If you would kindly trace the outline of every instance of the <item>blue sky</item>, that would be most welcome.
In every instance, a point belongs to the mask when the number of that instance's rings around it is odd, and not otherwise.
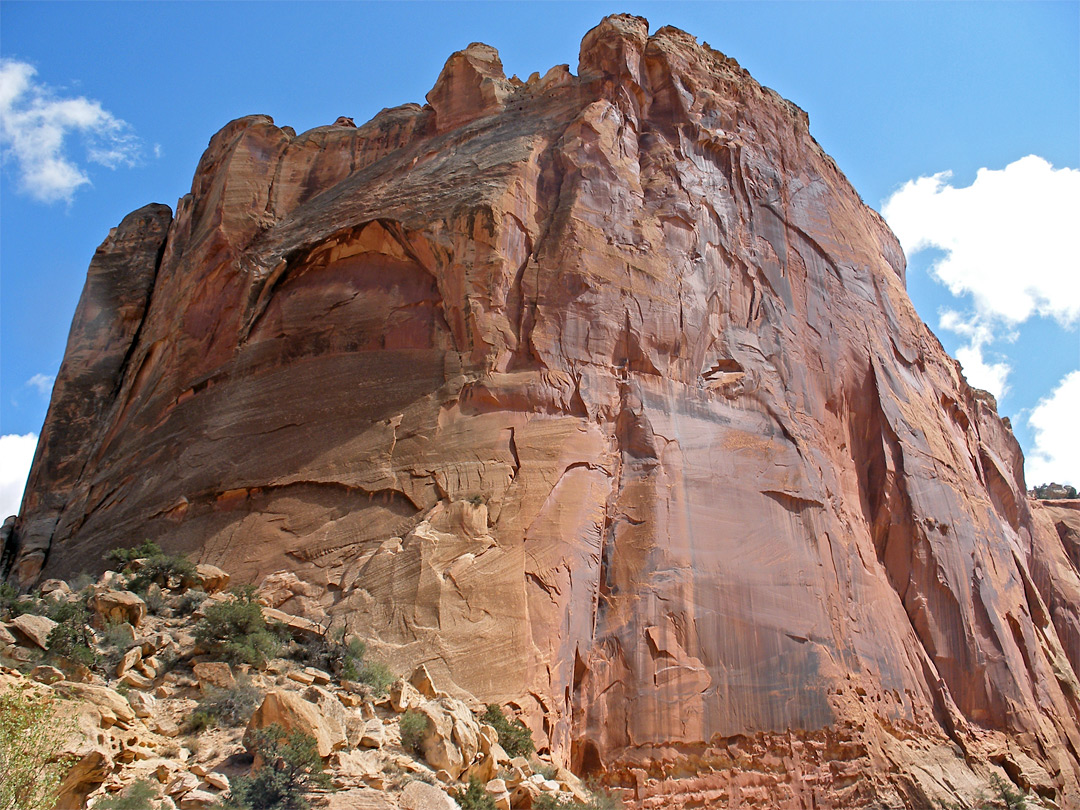
[[[1072,2],[359,3],[116,3],[4,2],[0,2],[0,37],[3,164],[0,168],[0,437],[0,512],[20,490],[33,440],[12,438],[39,433],[89,260],[98,244],[126,213],[149,202],[175,203],[189,188],[197,161],[212,134],[234,117],[263,112],[300,132],[346,115],[364,122],[384,107],[423,99],[450,53],[478,40],[499,48],[507,74],[529,75],[563,62],[575,69],[580,38],[605,14],[626,11],[689,31],[740,62],[755,77],[808,111],[813,133],[868,204],[886,213],[907,247],[925,246],[909,256],[909,291],[923,317],[953,355],[959,353],[972,383],[994,389],[1030,459],[1028,485],[1052,478],[1080,484],[1080,450],[1073,425],[1080,410],[1080,263],[1070,235],[1080,220],[1080,3]],[[50,133],[61,145],[50,151]]]

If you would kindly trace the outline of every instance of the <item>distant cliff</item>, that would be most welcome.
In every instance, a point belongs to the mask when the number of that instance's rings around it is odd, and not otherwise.
[[[1079,804],[1080,561],[1046,509],[1028,506],[1019,447],[988,398],[972,390],[908,300],[900,244],[809,134],[807,115],[689,34],[615,15],[585,35],[576,76],[564,65],[525,81],[505,78],[496,50],[477,43],[450,57],[425,105],[387,109],[358,129],[347,120],[298,135],[261,115],[234,120],[213,138],[176,213],[153,205],[127,216],[94,256],[10,548],[14,582],[97,568],[102,549],[150,539],[251,580],[288,568],[313,585],[323,607],[374,637],[399,672],[423,662],[438,679],[490,701],[519,705],[540,746],[579,772],[632,786],[645,806],[914,807],[973,794],[995,773],[1064,806]]]

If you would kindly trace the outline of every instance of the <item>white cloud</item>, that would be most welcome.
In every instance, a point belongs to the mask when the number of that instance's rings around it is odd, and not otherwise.
[[[0,436],[0,521],[10,515],[18,513],[24,489],[38,441],[37,435],[30,433],[25,435],[9,434]]]
[[[81,97],[63,98],[46,85],[35,80],[36,69],[27,63],[4,58],[0,63],[0,144],[3,148],[5,161],[11,160],[16,164],[22,191],[42,202],[70,201],[77,188],[90,183],[89,175],[70,156],[65,148],[72,135],[80,135],[86,150],[86,160],[112,169],[134,165],[140,154],[140,143],[127,124],[102,108],[100,102]]]
[[[47,397],[51,394],[52,388],[56,378],[55,375],[47,375],[40,373],[34,375],[26,381],[25,385],[32,387],[38,390],[40,394]]]
[[[881,211],[909,256],[928,248],[940,249],[945,254],[931,265],[931,274],[955,296],[971,295],[973,310],[967,314],[943,313],[941,326],[965,336],[969,343],[956,353],[972,384],[1002,396],[1009,365],[986,361],[983,350],[993,341],[1014,336],[1014,328],[1033,316],[1052,317],[1065,327],[1080,321],[1080,261],[1073,245],[1076,223],[1080,221],[1080,169],[1056,169],[1043,158],[1031,154],[999,170],[980,169],[971,186],[957,188],[950,184],[951,172],[943,172],[907,182],[884,203]]]
[[[1041,400],[1028,417],[1028,422],[1035,432],[1034,448],[1027,456],[1025,464],[1025,477],[1029,487],[1052,482],[1080,486],[1080,371],[1072,371],[1064,377],[1051,394]]]

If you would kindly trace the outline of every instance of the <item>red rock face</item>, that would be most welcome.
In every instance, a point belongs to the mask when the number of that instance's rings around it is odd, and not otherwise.
[[[252,581],[286,568],[317,587],[323,609],[346,619],[399,672],[425,662],[440,687],[516,707],[557,760],[621,786],[644,807],[927,807],[933,799],[970,796],[995,772],[1066,806],[1079,801],[1080,554],[1072,521],[1025,499],[1020,448],[986,396],[972,390],[909,303],[899,243],[810,136],[806,114],[685,33],[617,15],[585,35],[577,77],[562,65],[525,83],[505,78],[495,50],[476,44],[449,59],[426,105],[387,109],[366,125],[325,127],[297,136],[262,115],[236,120],[214,137],[173,220],[158,206],[131,214],[94,257],[10,551],[19,583],[96,566],[102,550],[149,538]]]

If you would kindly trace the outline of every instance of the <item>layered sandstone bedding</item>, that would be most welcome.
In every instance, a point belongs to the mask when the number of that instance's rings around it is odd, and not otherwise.
[[[1080,560],[1056,506],[1028,503],[1019,446],[989,395],[972,389],[910,304],[899,243],[808,133],[808,115],[689,34],[619,14],[585,35],[576,76],[564,65],[524,81],[505,78],[495,49],[477,43],[449,58],[426,104],[387,109],[357,129],[346,120],[299,135],[261,115],[235,120],[214,136],[177,211],[155,204],[128,215],[92,261],[23,505],[4,550],[12,579],[22,584],[95,566],[103,548],[151,540],[252,581],[289,569],[311,586],[306,599],[376,639],[376,649],[402,673],[423,663],[447,690],[517,707],[556,762],[630,788],[644,806],[917,807],[973,795],[995,773],[1063,808],[1079,801]]]

